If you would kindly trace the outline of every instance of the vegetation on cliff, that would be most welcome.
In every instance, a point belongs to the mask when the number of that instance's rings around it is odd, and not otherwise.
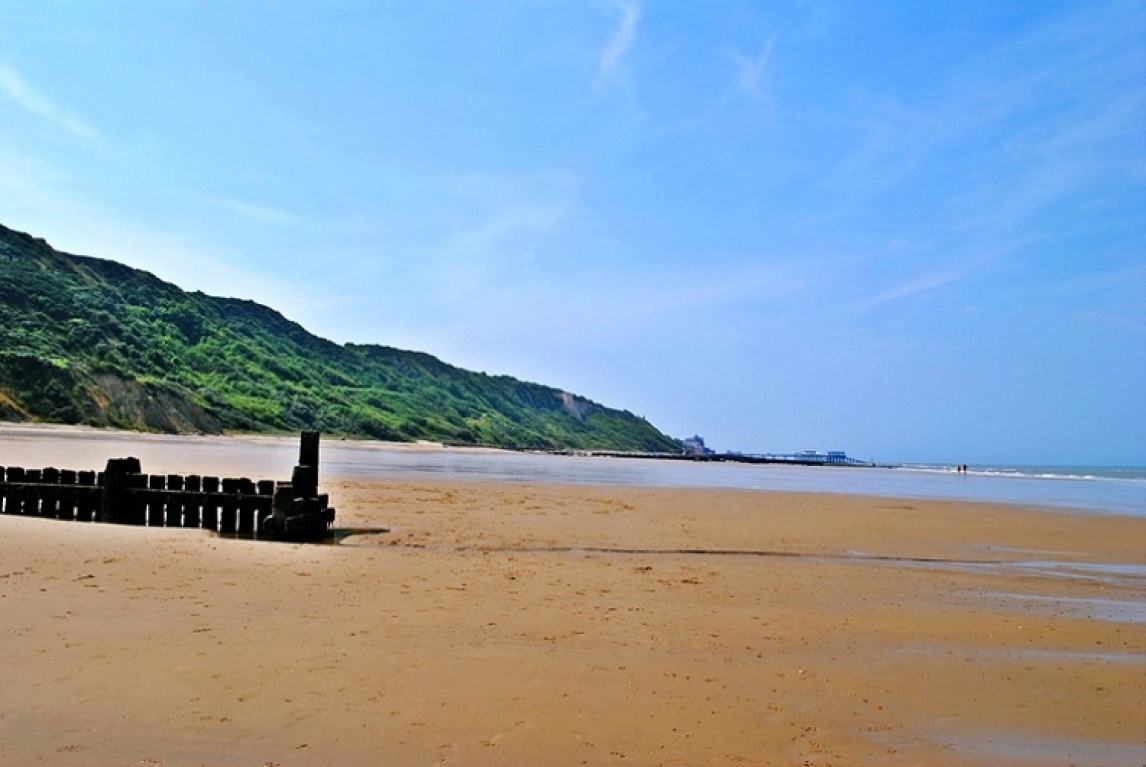
[[[458,369],[426,354],[373,345],[340,345],[315,336],[272,309],[250,301],[187,292],[148,273],[112,261],[57,252],[44,241],[0,226],[0,419],[77,423],[166,432],[279,431],[318,429],[328,433],[396,441],[429,440],[458,444],[547,449],[677,450],[680,446],[643,419],[544,385]]]

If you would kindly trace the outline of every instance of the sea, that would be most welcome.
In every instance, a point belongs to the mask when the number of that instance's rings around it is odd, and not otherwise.
[[[872,467],[799,466],[764,464],[707,463],[686,461],[546,454],[325,439],[322,445],[320,482],[324,479],[441,479],[653,487],[714,488],[996,502],[1112,514],[1146,516],[1146,467],[970,465],[966,475],[949,466],[918,464]],[[218,437],[154,435],[77,427],[59,427],[1,424],[0,429],[0,465],[36,468],[102,469],[108,458],[131,455],[140,458],[145,472],[288,479],[297,458],[298,438],[254,436]]]
[[[953,467],[919,464],[872,467],[795,466],[770,464],[711,463],[671,460],[460,451],[390,453],[380,462],[372,449],[327,447],[324,470],[349,476],[394,477],[440,476],[449,478],[520,482],[706,488],[869,495],[885,497],[979,501],[1146,516],[1146,467],[970,466],[964,475]]]

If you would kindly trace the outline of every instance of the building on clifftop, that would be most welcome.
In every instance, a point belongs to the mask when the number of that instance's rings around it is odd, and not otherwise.
[[[684,439],[678,441],[681,445],[684,455],[708,455],[714,453],[714,451],[706,447],[705,443],[702,437],[695,435],[693,437]]]

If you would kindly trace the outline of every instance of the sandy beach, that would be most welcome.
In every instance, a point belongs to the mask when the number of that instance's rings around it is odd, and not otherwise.
[[[334,545],[295,545],[224,539],[204,532],[120,527],[0,516],[0,765],[725,765],[1143,765],[1146,753],[1146,519],[978,504],[742,491],[621,488],[442,481],[360,481],[344,478],[322,483],[338,510],[338,527],[362,530]]]

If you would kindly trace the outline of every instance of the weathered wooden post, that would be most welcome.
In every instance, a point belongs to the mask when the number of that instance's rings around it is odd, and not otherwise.
[[[237,532],[241,535],[253,535],[256,527],[256,484],[248,478],[244,478],[238,481],[238,521]]]
[[[200,509],[201,505],[199,494],[201,490],[201,477],[197,475],[187,475],[184,481],[184,488],[185,492],[183,510],[183,526],[190,528],[198,528],[201,523]]]
[[[317,468],[319,464],[320,432],[316,431],[305,431],[301,433],[299,459],[298,464],[306,466],[311,466]]]
[[[299,465],[293,468],[291,483],[296,498],[311,498],[317,496],[317,466]]]
[[[44,485],[41,491],[41,502],[39,515],[48,518],[56,518],[58,514],[59,494],[59,470],[53,467],[43,468],[41,475],[41,481]]]
[[[203,504],[202,515],[202,528],[218,531],[219,489],[219,477],[202,477]]]
[[[162,493],[156,491],[166,490],[166,481],[164,475],[151,475],[148,480],[148,487],[149,493],[145,496],[147,509],[147,525],[155,527],[164,527],[164,506]]]
[[[273,501],[276,483],[272,480],[259,480],[256,487],[257,499],[255,518],[255,532],[257,536],[264,536],[266,532],[264,525],[266,520],[273,512]]]
[[[75,487],[77,479],[77,473],[73,470],[59,470],[59,504],[57,510],[57,519],[69,521],[75,519],[77,499]]]
[[[223,478],[222,483],[223,496],[219,532],[225,534],[235,534],[237,526],[238,496],[240,485],[240,480],[236,478]]]
[[[10,484],[10,492],[6,506],[6,510],[8,514],[22,515],[24,512],[24,494],[22,489],[20,483],[24,482],[24,469],[21,467],[8,467],[7,472],[7,480]]]
[[[130,512],[131,524],[142,526],[146,524],[146,519],[148,504],[147,494],[143,492],[148,486],[148,474],[130,474],[127,478],[129,493],[128,500]]]
[[[184,487],[184,476],[170,473],[166,478],[167,492],[166,510],[164,522],[166,527],[182,528],[183,507],[182,494]]]
[[[312,498],[318,496],[318,475],[320,434],[316,431],[302,432],[300,443],[299,461],[293,472],[292,481],[296,498]]]
[[[28,469],[25,473],[25,483],[27,483],[25,490],[25,497],[24,514],[30,516],[40,516],[41,492],[38,486],[42,481],[42,470],[38,469]]]
[[[133,502],[131,490],[132,478],[140,475],[141,466],[138,458],[109,459],[102,476],[103,488],[98,521],[116,524],[143,524],[142,516],[137,513],[137,504]]]
[[[24,480],[24,469],[21,467],[8,467],[8,502],[5,510],[10,514],[24,514],[24,491],[20,485]]]
[[[93,471],[79,471],[77,477],[78,491],[79,495],[77,505],[76,519],[80,521],[89,522],[95,519],[100,508],[100,500],[103,494],[97,483],[97,473]]]

